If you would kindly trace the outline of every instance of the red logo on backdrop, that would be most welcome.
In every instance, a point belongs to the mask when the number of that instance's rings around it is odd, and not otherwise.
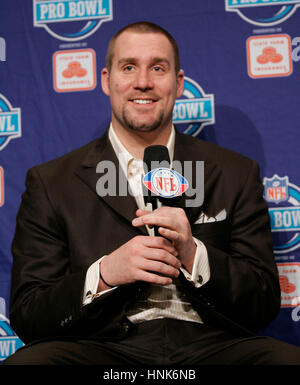
[[[67,68],[62,72],[62,76],[65,78],[71,78],[75,76],[78,77],[83,77],[87,74],[87,70],[81,66],[81,63],[77,61],[73,61],[68,64],[68,68]]]
[[[257,59],[256,59],[259,64],[276,63],[280,63],[283,59],[283,55],[282,55],[278,53],[277,52],[276,48],[271,46],[267,46],[269,47],[265,47],[262,51],[262,54],[257,57]]]
[[[251,78],[257,78],[276,77],[289,76],[293,70],[292,60],[291,39],[289,35],[285,34],[278,34],[276,35],[272,35],[252,36],[247,39],[247,55],[248,73]]]
[[[3,206],[4,202],[4,171],[2,167],[0,165],[0,207]]]
[[[295,291],[296,289],[296,288],[295,284],[291,283],[289,280],[288,276],[284,275],[280,275],[279,277],[280,283],[280,287],[282,292],[285,293],[291,293]]]
[[[60,92],[76,92],[93,90],[96,86],[96,55],[94,50],[90,49],[75,49],[77,50],[56,51],[53,56],[53,78],[55,91]]]
[[[279,275],[280,284],[281,292],[281,307],[295,307],[300,305],[300,263],[293,262],[295,263],[279,263],[277,264]]]

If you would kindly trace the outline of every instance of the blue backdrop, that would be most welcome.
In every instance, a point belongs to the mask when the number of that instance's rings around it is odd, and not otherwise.
[[[109,99],[101,92],[100,75],[109,38],[122,27],[134,21],[147,20],[160,24],[172,33],[178,42],[181,55],[181,65],[185,72],[185,94],[175,103],[174,120],[179,130],[240,152],[258,161],[265,186],[265,198],[268,202],[274,239],[274,254],[279,270],[282,294],[282,308],[277,318],[263,333],[300,346],[300,208],[299,131],[300,111],[298,97],[300,78],[300,1],[270,0],[150,0],[0,0],[0,361],[23,344],[9,327],[8,309],[12,258],[10,248],[14,231],[16,216],[24,186],[26,171],[32,166],[59,156],[100,136],[110,120]]]

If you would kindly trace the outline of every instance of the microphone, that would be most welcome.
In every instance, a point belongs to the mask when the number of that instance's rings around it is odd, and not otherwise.
[[[170,160],[169,153],[167,147],[160,145],[152,145],[145,148],[144,153],[144,160],[143,158],[144,166],[144,170],[145,174],[149,173],[151,170],[155,170],[158,167],[170,168]],[[155,194],[150,191],[145,186],[142,182],[143,189],[144,201],[147,208],[151,203],[152,211],[156,209],[158,205],[159,196]],[[155,236],[159,236],[158,230],[158,226],[154,226],[154,232]]]

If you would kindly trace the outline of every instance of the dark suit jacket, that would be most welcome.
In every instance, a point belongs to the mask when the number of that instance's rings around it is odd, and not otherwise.
[[[17,219],[16,230],[12,248],[13,256],[10,315],[12,326],[21,339],[27,343],[35,339],[79,336],[98,338],[124,338],[130,324],[125,316],[126,307],[147,289],[147,284],[140,282],[122,286],[94,301],[89,305],[82,307],[83,290],[87,268],[101,256],[108,254],[136,235],[147,235],[146,230],[132,227],[131,223],[137,208],[134,198],[130,196],[123,197],[113,196],[99,197],[96,192],[96,183],[101,175],[96,173],[96,166],[102,159],[119,163],[106,134],[102,137],[64,156],[33,168],[28,172],[26,185]],[[268,210],[262,196],[262,187],[256,162],[234,152],[176,132],[174,160],[204,160],[205,177],[205,192],[203,206],[194,208],[185,208],[194,236],[203,241],[207,248],[211,274],[209,282],[197,289],[181,275],[177,282],[182,288],[204,321],[225,329],[236,335],[250,335],[270,322],[280,310],[280,293],[277,271],[273,256]],[[193,224],[202,211],[209,216],[214,216],[224,207],[227,213],[227,220],[211,223]],[[184,205],[184,197],[179,204]]]

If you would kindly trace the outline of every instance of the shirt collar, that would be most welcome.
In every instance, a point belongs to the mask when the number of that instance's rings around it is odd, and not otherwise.
[[[126,148],[121,142],[113,128],[112,124],[110,124],[108,135],[109,135],[109,139],[115,152],[118,159],[125,175],[127,175],[127,168],[130,161],[130,164],[132,160],[135,159],[133,155],[129,153],[129,152]],[[175,129],[173,125],[172,126],[172,127],[170,135],[167,144],[166,148],[167,146],[169,153],[171,163],[172,162],[174,154],[175,136]]]

